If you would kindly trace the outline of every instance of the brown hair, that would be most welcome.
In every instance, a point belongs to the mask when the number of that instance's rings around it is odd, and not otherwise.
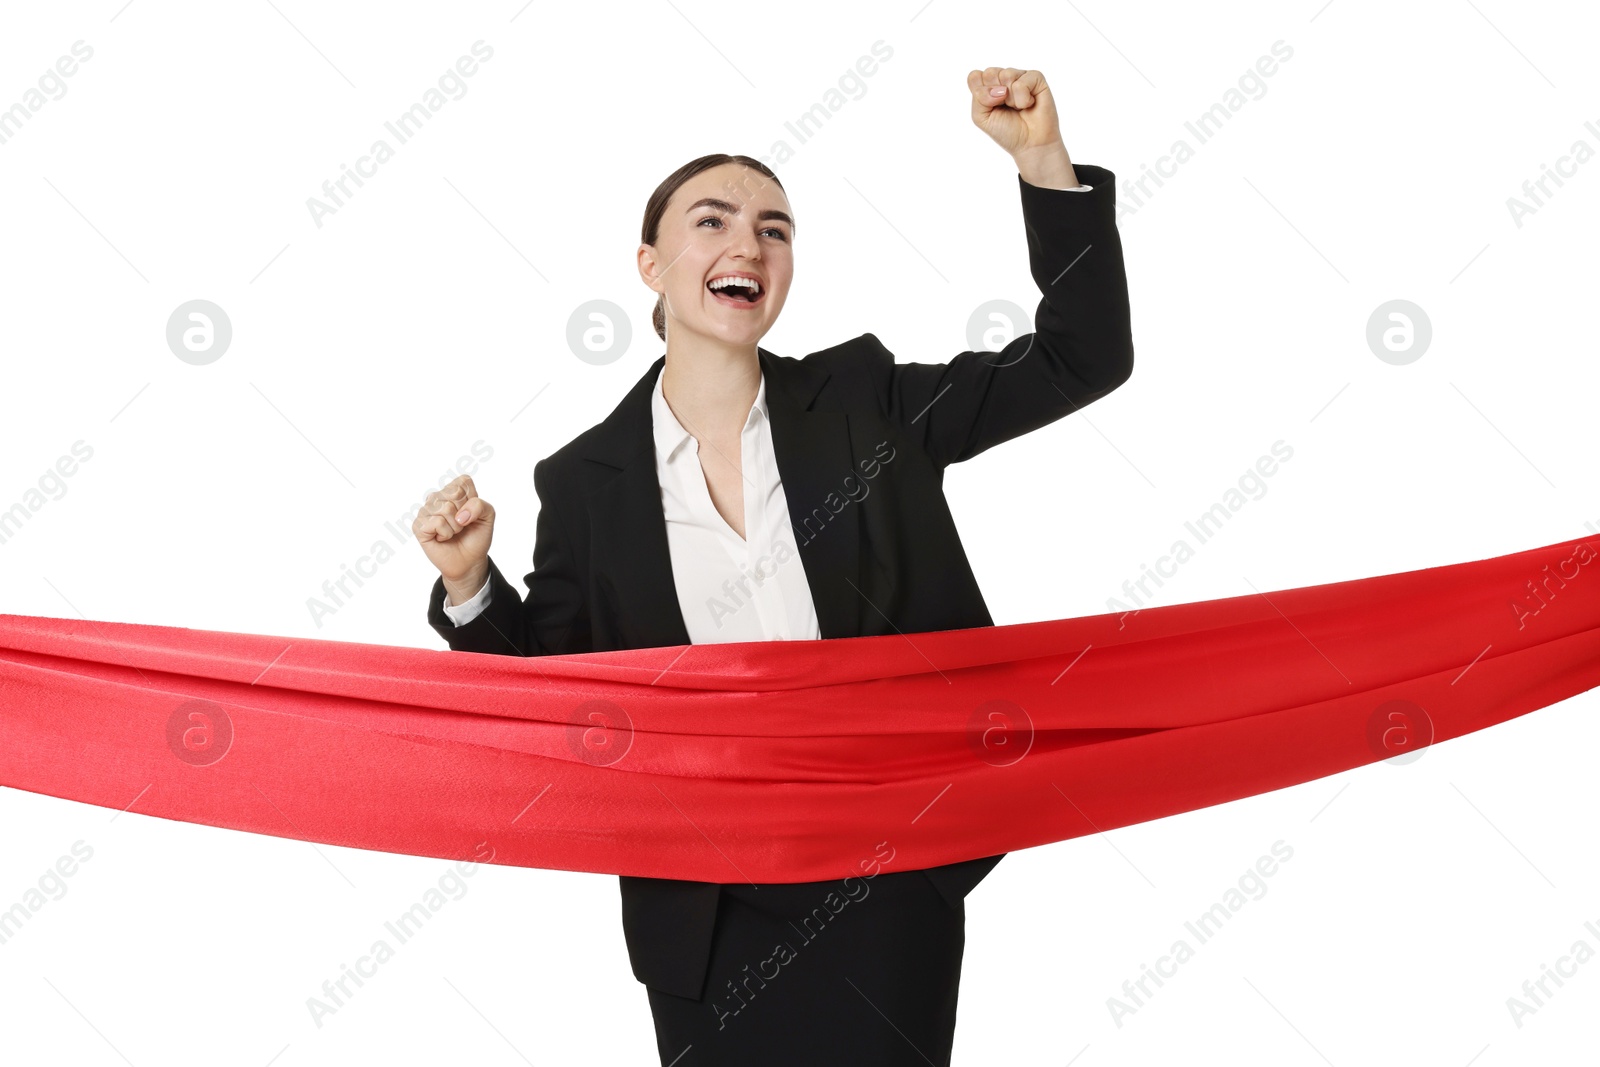
[[[683,165],[667,177],[650,196],[645,208],[641,233],[641,242],[653,246],[659,238],[660,225],[671,197],[688,179],[706,170],[728,163],[738,163],[755,170],[768,178],[782,190],[782,184],[768,167],[757,159],[741,154],[734,155],[719,153],[702,156]],[[658,297],[652,316],[655,331],[662,340],[666,340],[665,315],[665,297],[663,292]]]

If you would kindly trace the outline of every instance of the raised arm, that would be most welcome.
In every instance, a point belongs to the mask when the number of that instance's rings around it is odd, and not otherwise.
[[[946,363],[898,363],[874,335],[866,335],[877,350],[873,373],[886,413],[940,465],[955,463],[1061,418],[1106,395],[1132,375],[1133,353],[1127,280],[1115,217],[1115,175],[1101,167],[1071,163],[1061,142],[1053,105],[1039,71],[971,72],[975,121],[1011,151],[1015,161],[1032,276],[1042,295],[1032,333],[1019,335],[998,352],[967,351]],[[1009,93],[999,100],[1019,103],[993,105],[981,120],[982,102],[997,77]],[[1004,112],[1016,126],[1004,126],[994,117]]]

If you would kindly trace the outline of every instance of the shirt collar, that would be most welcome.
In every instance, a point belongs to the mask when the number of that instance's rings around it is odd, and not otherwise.
[[[693,439],[693,435],[682,426],[665,400],[662,383],[665,365],[656,377],[652,398],[653,435],[658,456],[665,461],[671,461],[678,450],[688,441]],[[757,393],[743,428],[747,431],[755,422],[758,417],[764,419],[769,416],[765,393],[765,372],[760,375]]]

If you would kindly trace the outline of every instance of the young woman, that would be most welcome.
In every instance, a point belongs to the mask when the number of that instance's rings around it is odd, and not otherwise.
[[[669,175],[648,201],[637,258],[641,279],[659,295],[653,321],[666,349],[606,418],[533,467],[540,507],[525,600],[488,557],[495,512],[466,475],[429,495],[412,528],[439,573],[427,618],[452,649],[524,656],[749,640],[806,640],[918,632],[992,625],[942,492],[943,468],[1065,416],[1117,388],[1133,371],[1128,299],[1110,171],[1070,162],[1049,88],[1041,72],[995,67],[968,73],[973,121],[1015,159],[1032,275],[1042,292],[1034,329],[996,352],[966,351],[945,364],[901,363],[870,333],[797,360],[758,347],[782,309],[794,272],[795,214],[774,173],[749,156],[702,156]],[[662,1063],[685,1067],[715,1064],[947,1064],[952,1046],[964,935],[964,896],[1002,857],[986,857],[926,870],[899,870],[894,863],[894,826],[880,844],[863,846],[862,876],[831,882],[748,884],[731,867],[726,884],[621,877],[623,927],[635,976],[646,985]],[[849,283],[853,300],[863,288],[896,291],[869,258]]]

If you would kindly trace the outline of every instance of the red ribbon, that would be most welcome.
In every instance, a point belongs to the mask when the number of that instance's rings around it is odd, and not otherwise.
[[[928,867],[1059,841],[1278,789],[1409,752],[1519,716],[1600,685],[1600,563],[1590,542],[1566,542],[1494,558],[1343,582],[1081,618],[947,631],[813,641],[698,645],[528,658],[96,621],[0,615],[0,784],[116,809],[269,835],[400,853],[557,869],[723,882],[795,882],[845,877],[886,841],[898,868]]]

